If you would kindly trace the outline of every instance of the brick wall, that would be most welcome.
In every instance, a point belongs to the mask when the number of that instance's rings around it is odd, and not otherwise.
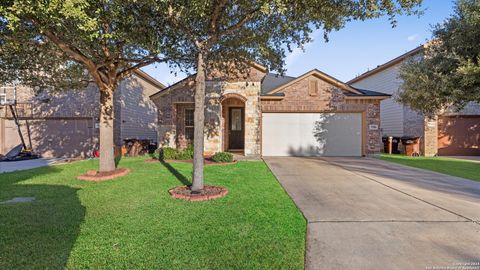
[[[123,140],[128,139],[148,139],[153,142],[157,142],[157,110],[155,104],[150,100],[149,96],[159,90],[157,87],[142,79],[136,76],[132,76],[121,83],[120,88],[116,91],[120,90],[116,105],[119,106],[117,116],[120,121],[119,125],[120,129],[120,140],[123,144]]]
[[[206,103],[207,105],[205,123],[206,123],[206,130],[205,153],[210,154],[217,152],[226,150],[224,140],[225,131],[223,127],[225,126],[225,120],[222,116],[221,98],[226,95],[233,94],[239,95],[245,100],[244,104],[245,108],[245,125],[244,129],[245,135],[245,141],[244,154],[247,156],[260,156],[260,106],[259,99],[261,84],[258,80],[257,82],[207,82],[207,92]]]
[[[424,139],[421,146],[423,154],[428,157],[435,156],[438,154],[438,119],[437,115],[432,117],[425,117],[424,120]]]
[[[260,107],[259,98],[261,86],[260,80],[265,74],[255,69],[248,77],[227,81],[222,81],[217,79],[206,82],[205,116],[205,145],[204,150],[205,155],[213,155],[214,153],[227,150],[225,138],[225,117],[222,113],[222,102],[224,97],[232,94],[239,95],[244,102],[245,110],[245,147],[244,152],[246,156],[260,156]],[[194,102],[194,80],[187,80],[152,97],[153,100],[158,109],[158,136],[161,147],[167,146],[172,147],[181,147],[182,140],[178,130],[182,130],[180,120],[181,116],[178,110],[182,104]]]
[[[32,138],[35,150],[46,156],[83,156],[87,149],[91,149],[98,141],[98,130],[95,126],[99,118],[99,105],[100,95],[97,88],[94,84],[90,84],[86,89],[72,91],[56,92],[48,91],[37,93],[31,88],[22,86],[17,86],[17,103],[32,103],[32,133],[35,128],[35,134]],[[153,86],[140,77],[134,75],[121,83],[115,94],[114,99],[115,108],[114,135],[115,144],[121,144],[126,137],[146,138],[156,140],[156,108],[148,96],[159,90],[157,86]],[[10,149],[12,144],[18,144],[21,140],[16,132],[8,132],[9,138],[0,138],[0,153],[3,154]],[[0,127],[0,133],[6,134],[5,129],[11,128],[5,124]],[[5,115],[5,106],[0,112],[0,118]],[[13,93],[9,93],[9,97],[13,97]],[[124,125],[123,135],[121,130]],[[11,120],[5,120],[6,123]]]
[[[159,144],[159,147],[177,147],[177,104],[194,103],[194,86],[192,81],[187,80],[187,81],[170,89],[168,89],[161,93],[152,97],[152,100],[157,108],[158,117],[157,136]]]
[[[368,99],[357,100],[351,99],[346,99],[342,91],[321,79],[315,76],[310,76],[291,85],[283,91],[285,97],[281,100],[259,100],[261,85],[259,81],[245,82],[234,82],[208,81],[206,86],[205,133],[205,154],[207,155],[226,150],[228,145],[225,137],[227,113],[221,111],[223,106],[228,107],[228,98],[222,105],[222,98],[229,94],[239,95],[244,102],[245,110],[245,156],[259,156],[261,151],[261,136],[260,131],[261,111],[266,112],[355,112],[362,113],[364,120],[364,153],[368,155],[379,153],[382,146],[380,129],[369,129],[370,125],[380,127],[380,101]],[[178,147],[179,123],[177,122],[178,112],[178,104],[193,102],[193,83],[186,82],[152,98],[158,108],[159,125],[158,134],[162,146]],[[317,91],[309,91],[309,85],[313,81],[317,87]]]
[[[176,144],[180,149],[183,149],[193,142],[189,140],[185,137],[185,109],[189,108],[190,109],[194,109],[194,103],[181,103],[176,105],[175,109],[176,113],[176,120],[175,122],[177,139]]]
[[[330,84],[314,76],[310,76],[292,84],[280,92],[282,92],[286,96],[281,100],[262,100],[261,104],[262,112],[303,112],[320,111],[331,111],[336,109],[336,106],[342,103],[343,99],[341,91],[335,88]],[[309,93],[309,86],[312,81],[317,83],[318,90],[316,94]]]
[[[364,150],[365,154],[370,155],[379,153],[381,148],[381,133],[380,129],[369,130],[370,125],[375,125],[380,128],[380,100],[363,100],[345,99],[345,96],[340,89],[336,88],[323,80],[315,76],[309,76],[289,86],[282,91],[285,95],[282,100],[262,100],[261,103],[262,112],[359,112],[363,113],[365,119],[364,136]],[[309,93],[309,86],[312,82],[316,83],[318,89],[316,94]]]

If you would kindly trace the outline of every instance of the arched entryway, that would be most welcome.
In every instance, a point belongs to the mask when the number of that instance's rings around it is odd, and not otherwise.
[[[238,94],[227,94],[222,97],[221,103],[222,105],[223,131],[223,151],[236,152],[243,153],[245,145],[245,106],[246,98]]]

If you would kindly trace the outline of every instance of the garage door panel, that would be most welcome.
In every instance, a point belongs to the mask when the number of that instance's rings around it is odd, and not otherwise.
[[[480,155],[480,116],[440,116],[438,123],[438,154],[442,156],[454,155],[460,156],[464,155],[473,156]]]
[[[361,113],[264,113],[262,125],[262,152],[264,156],[361,156]]]

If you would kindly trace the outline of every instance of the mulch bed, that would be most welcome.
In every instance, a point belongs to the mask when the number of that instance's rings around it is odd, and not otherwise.
[[[192,194],[192,192],[189,186],[182,186],[174,188],[169,190],[170,195],[174,198],[189,201],[203,201],[212,200],[224,197],[228,194],[228,190],[226,188],[219,186],[215,186],[205,185],[201,193],[196,194]]]
[[[146,158],[145,163],[159,163],[160,161],[160,160],[152,158],[148,159],[147,160]]]
[[[216,162],[210,159],[206,158],[205,160],[204,158],[204,164],[207,165],[221,165],[236,164],[237,162],[238,161],[228,162]],[[171,163],[188,163],[193,164],[193,160],[163,160],[163,163],[164,162]],[[161,161],[157,159],[146,159],[145,162],[148,163],[155,163],[162,162],[162,161]]]
[[[77,179],[87,181],[101,181],[110,180],[118,177],[127,175],[130,171],[129,169],[125,168],[118,168],[114,170],[107,172],[99,172],[94,170],[90,170],[85,174],[78,176]]]

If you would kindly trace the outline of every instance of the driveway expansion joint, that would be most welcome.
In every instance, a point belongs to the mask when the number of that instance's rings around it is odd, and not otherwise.
[[[324,161],[334,166],[341,168],[359,176],[362,177],[391,189],[398,192],[425,203],[442,210],[450,213],[459,217],[467,220],[480,226],[480,222],[477,221],[460,214],[448,209],[433,203],[427,201],[418,197],[396,188],[381,182],[367,175],[350,170],[347,166],[343,166],[335,162],[332,162],[326,159],[321,159]]]
[[[395,166],[388,168],[378,168],[378,164],[366,159],[270,157],[264,160],[284,189],[292,198],[306,219],[305,270],[328,269],[426,269],[426,266],[448,266],[455,262],[465,262],[477,259],[480,252],[480,226],[480,219],[476,210],[480,202],[479,198],[480,187],[446,176],[437,180],[437,174],[427,174]]]

